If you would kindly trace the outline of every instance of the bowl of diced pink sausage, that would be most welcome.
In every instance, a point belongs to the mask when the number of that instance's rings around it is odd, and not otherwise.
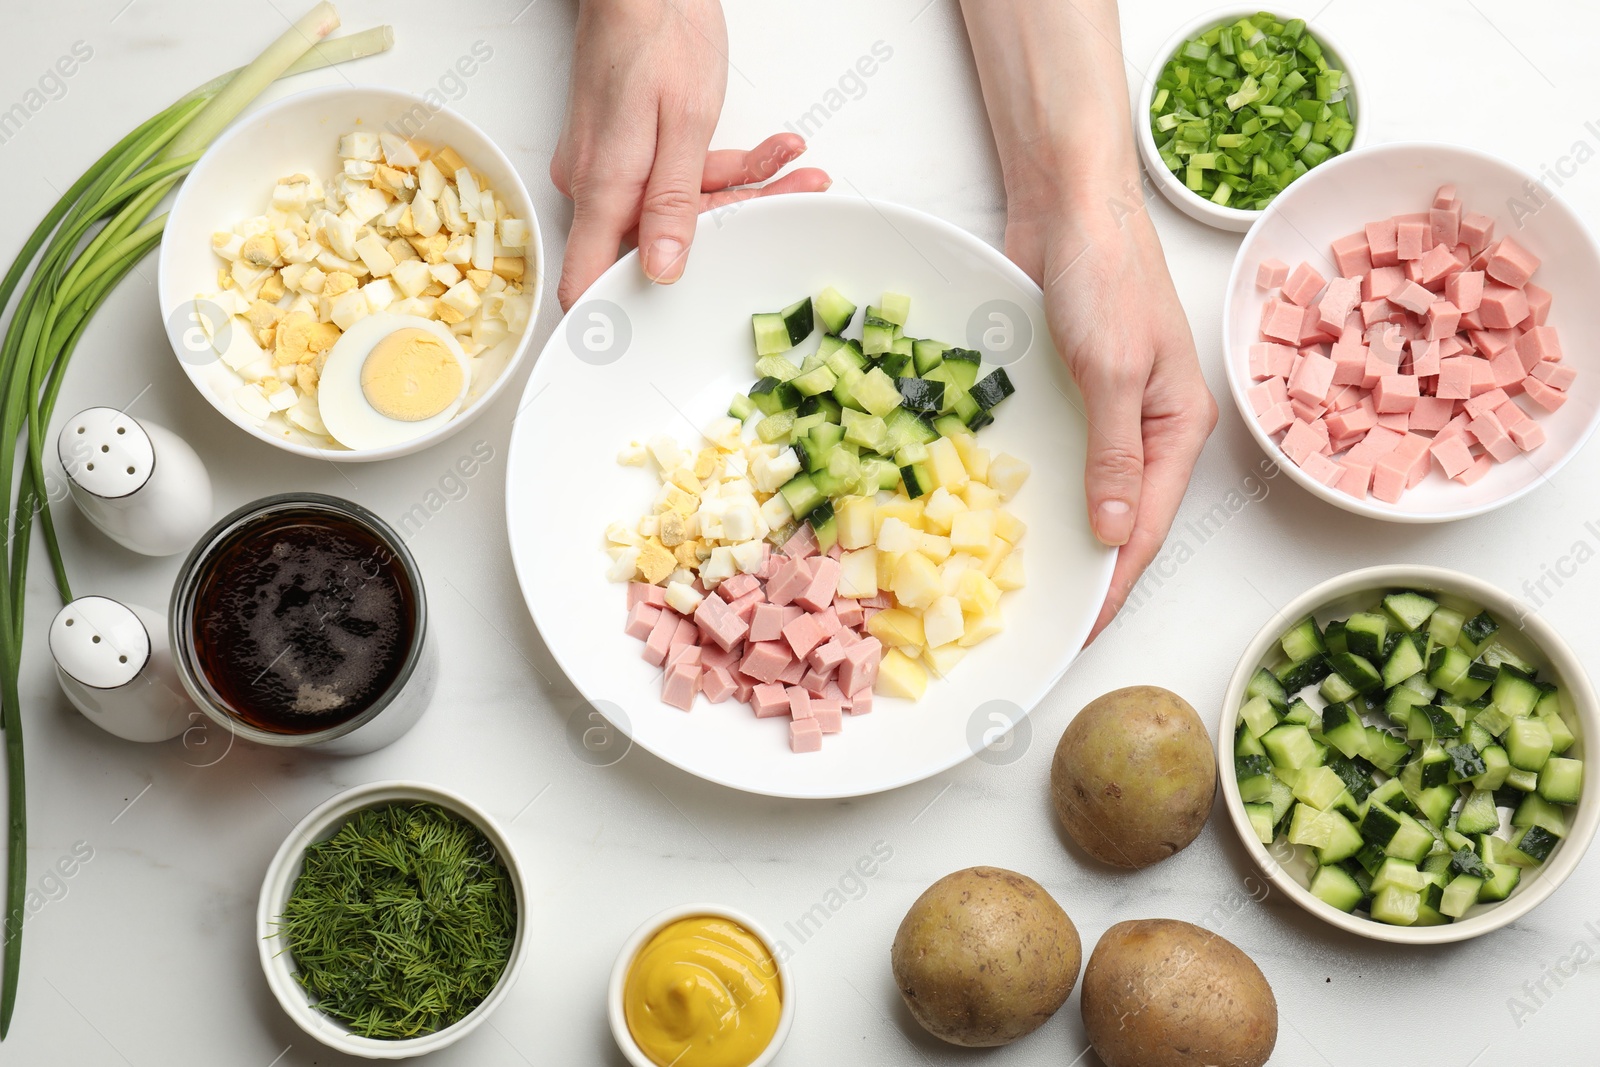
[[[1224,296],[1224,348],[1230,391],[1253,437],[1309,493],[1358,514],[1399,522],[1441,522],[1482,514],[1535,490],[1579,451],[1600,421],[1600,381],[1589,355],[1589,339],[1600,335],[1600,249],[1580,218],[1517,168],[1482,152],[1450,145],[1410,142],[1365,148],[1330,161],[1297,181],[1268,207],[1242,244]]]

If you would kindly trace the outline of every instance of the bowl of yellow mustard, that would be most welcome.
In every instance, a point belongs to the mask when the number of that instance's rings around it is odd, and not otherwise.
[[[608,992],[608,1021],[619,1048],[632,1067],[764,1067],[775,1057],[793,1025],[796,995],[787,961],[772,947],[777,943],[749,915],[716,904],[686,904],[663,911],[640,926],[624,943],[611,974]]]

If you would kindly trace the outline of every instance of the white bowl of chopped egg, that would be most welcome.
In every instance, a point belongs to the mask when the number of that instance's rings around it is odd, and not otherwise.
[[[180,188],[162,242],[158,286],[164,321],[181,366],[200,391],[226,418],[262,441],[296,454],[351,462],[384,459],[421,451],[460,430],[501,392],[525,354],[539,309],[544,267],[540,234],[529,195],[510,161],[479,128],[457,114],[409,93],[386,88],[339,86],[292,95],[245,116],[213,144]]]

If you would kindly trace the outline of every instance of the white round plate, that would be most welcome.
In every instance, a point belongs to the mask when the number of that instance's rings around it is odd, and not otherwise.
[[[862,795],[915,782],[952,766],[997,739],[996,725],[1019,721],[1056,682],[1080,650],[1105,597],[1116,555],[1092,536],[1084,502],[1085,424],[1078,395],[1048,339],[1038,287],[991,246],[947,223],[908,208],[827,195],[765,197],[701,218],[686,275],[671,287],[647,283],[633,252],[604,274],[556,329],[534,367],[511,435],[506,506],[513,562],[536,626],[579,692],[635,743],[694,775],[753,793],[816,798]],[[1005,594],[1006,631],[978,647],[944,680],[933,679],[919,703],[879,697],[871,714],[852,718],[815,753],[790,753],[787,718],[757,720],[745,704],[698,701],[688,714],[660,702],[661,671],[641,659],[641,643],[625,635],[625,586],[607,582],[603,530],[614,521],[635,522],[649,511],[659,487],[654,473],[615,462],[620,447],[661,433],[700,446],[698,431],[754,382],[750,313],[775,310],[830,285],[864,306],[888,290],[912,297],[908,332],[969,347],[969,319],[978,332],[1012,323],[1009,373],[1017,388],[979,438],[991,451],[1012,453],[1033,465],[1032,477],[1008,506],[1026,523],[1026,588]]]

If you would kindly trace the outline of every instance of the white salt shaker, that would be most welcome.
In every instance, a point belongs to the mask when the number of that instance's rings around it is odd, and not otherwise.
[[[114,735],[136,742],[159,742],[178,736],[192,723],[195,710],[174,670],[165,617],[153,611],[100,596],[83,596],[64,606],[52,622],[48,637],[59,683],[70,701],[91,721]]]
[[[138,420],[112,407],[96,407],[83,410],[64,424],[56,444],[73,499],[85,516],[109,537],[133,551],[150,556],[172,555],[187,550],[210,524],[212,516],[212,488],[207,470],[197,454],[181,437],[154,423]]]

